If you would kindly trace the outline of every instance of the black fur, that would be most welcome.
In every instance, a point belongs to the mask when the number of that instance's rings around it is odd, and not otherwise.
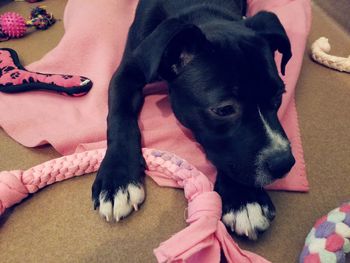
[[[93,198],[95,206],[99,206],[99,195],[101,191],[108,191],[106,199],[112,201],[116,190],[125,188],[130,183],[142,184],[144,176],[144,162],[141,152],[141,137],[137,122],[138,115],[143,103],[142,89],[146,84],[161,78],[168,82],[172,107],[176,116],[182,124],[191,130],[219,172],[216,189],[223,197],[224,211],[237,210],[245,203],[254,202],[264,205],[268,203],[274,215],[274,209],[270,199],[259,183],[257,169],[263,171],[267,183],[281,177],[295,164],[289,145],[284,149],[267,156],[257,168],[256,160],[263,148],[268,146],[269,142],[258,108],[271,129],[287,141],[286,136],[277,117],[277,111],[280,106],[285,89],[274,61],[274,51],[282,52],[281,71],[284,75],[286,65],[291,56],[291,50],[288,38],[276,15],[268,12],[261,12],[250,18],[242,20],[246,6],[245,1],[233,0],[140,0],[134,21],[130,29],[127,43],[122,61],[110,84],[109,95],[108,136],[108,149],[93,187]]]

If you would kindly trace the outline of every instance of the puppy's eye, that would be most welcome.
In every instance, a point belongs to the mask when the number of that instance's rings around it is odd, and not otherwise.
[[[215,113],[217,115],[221,117],[232,115],[236,113],[236,109],[234,105],[227,105],[219,107],[215,108],[212,108],[211,111]]]

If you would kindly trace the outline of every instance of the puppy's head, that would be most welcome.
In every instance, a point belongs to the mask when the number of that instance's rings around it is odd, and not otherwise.
[[[153,50],[148,50],[151,54],[143,55],[143,65],[146,78],[151,78],[156,72],[169,82],[171,103],[175,114],[181,123],[192,131],[198,141],[203,147],[208,157],[220,171],[231,176],[235,180],[241,183],[254,186],[263,186],[285,175],[295,163],[287,137],[277,117],[277,113],[282,101],[282,96],[285,91],[284,83],[279,76],[273,54],[277,50],[282,53],[281,71],[284,75],[286,65],[291,56],[291,50],[288,38],[280,22],[274,14],[266,12],[262,12],[240,23],[224,21],[213,24],[208,24],[200,28],[193,25],[182,25],[176,20],[175,32],[169,26],[163,37],[168,40],[162,42],[161,55],[153,54]],[[156,60],[146,64],[150,56]],[[140,56],[140,50],[135,54]]]

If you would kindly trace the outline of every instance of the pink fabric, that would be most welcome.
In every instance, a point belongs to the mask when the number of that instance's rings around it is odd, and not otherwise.
[[[220,196],[213,189],[213,183],[202,173],[186,161],[171,153],[152,149],[143,148],[143,155],[147,164],[147,172],[153,179],[161,177],[166,178],[178,187],[183,188],[185,196],[188,201],[188,215],[186,222],[190,225],[161,244],[154,252],[158,262],[185,262],[192,263],[204,262],[219,263],[222,249],[228,263],[270,263],[267,260],[253,253],[240,249],[229,234],[221,221],[222,205]],[[98,149],[70,155],[48,161],[24,171],[8,171],[0,172],[0,209],[0,215],[7,208],[21,201],[30,193],[34,193],[46,186],[67,179],[96,171],[104,157],[106,149]],[[153,171],[158,173],[158,175],[150,173]]]
[[[110,78],[119,64],[125,43],[128,28],[132,20],[137,0],[105,0],[101,1],[69,0],[64,14],[65,35],[57,46],[40,60],[30,65],[28,69],[32,71],[54,73],[63,73],[86,76],[94,82],[93,88],[86,96],[77,98],[63,97],[58,95],[39,92],[12,95],[0,94],[0,124],[11,137],[26,146],[31,147],[49,143],[62,154],[68,154],[78,150],[105,147],[107,104],[107,89]],[[310,26],[310,0],[251,0],[249,4],[249,16],[262,9],[274,11],[281,19],[292,42],[293,57],[287,66],[287,75],[285,79],[288,91],[285,97],[279,115],[291,141],[296,160],[296,164],[288,177],[275,183],[270,189],[280,189],[302,191],[307,191],[308,187],[295,107],[294,97],[295,85],[299,75],[306,41]],[[206,159],[201,147],[195,142],[190,132],[180,125],[174,117],[170,107],[168,99],[164,93],[152,93],[147,96],[139,121],[142,132],[142,146],[166,150],[177,154],[197,167],[213,181],[215,177],[215,170]],[[159,90],[165,85],[160,83],[151,85],[151,89]],[[165,185],[174,186],[172,182],[165,179],[160,181]]]

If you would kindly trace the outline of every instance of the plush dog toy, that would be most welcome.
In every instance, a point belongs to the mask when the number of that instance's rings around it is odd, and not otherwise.
[[[300,256],[299,263],[346,263],[345,254],[350,252],[350,244],[349,240],[350,236],[350,201],[333,210],[326,215],[317,220],[314,226],[308,235],[306,239],[304,248]]]
[[[90,79],[80,76],[36,73],[28,71],[20,64],[18,56],[14,50],[7,48],[0,48],[0,92],[13,93],[37,90],[55,91],[65,95],[76,96],[81,96],[86,94],[91,88],[93,83]]]

